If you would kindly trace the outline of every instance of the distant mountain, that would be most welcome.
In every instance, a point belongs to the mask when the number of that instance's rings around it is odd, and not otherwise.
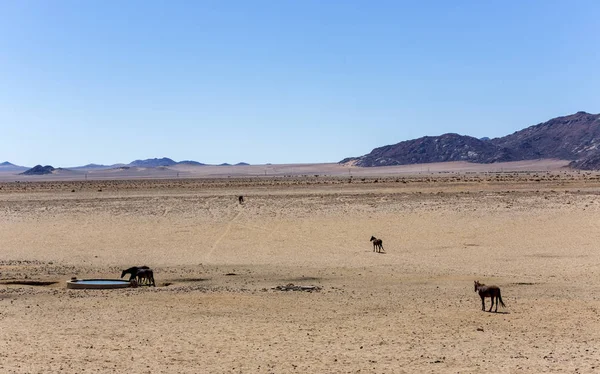
[[[23,171],[28,169],[27,167],[19,166],[6,161],[7,162],[4,162],[0,163],[0,171]]]
[[[141,167],[148,168],[163,167],[167,167],[177,165],[187,165],[202,166],[207,165],[196,161],[190,160],[186,160],[177,162],[169,158],[161,158],[141,159],[132,161],[128,164],[124,164],[120,163],[109,165],[95,164],[93,163],[81,166],[71,167],[70,170],[83,170],[110,169],[120,168],[125,166],[130,167]]]
[[[91,163],[83,166],[72,167],[68,169],[74,170],[87,169],[87,170],[104,169],[108,169],[113,168],[117,166],[120,166],[121,164],[110,165],[106,165],[96,164]]]
[[[250,164],[244,162],[240,162],[236,164],[234,165],[236,166],[249,166]]]
[[[146,167],[150,167],[171,166],[177,164],[174,160],[164,157],[166,158],[156,158],[141,160],[136,160],[129,163],[129,166]]]
[[[227,163],[223,163],[221,164],[217,165],[219,166],[231,166],[231,164]]]
[[[52,174],[56,169],[53,167],[49,165],[44,166],[40,165],[37,165],[32,168],[20,173],[22,175],[41,175]]]
[[[572,115],[555,118],[504,137],[491,139],[478,139],[468,136],[453,134],[446,134],[439,136],[419,138],[377,148],[368,154],[358,157],[345,158],[340,163],[352,162],[358,166],[384,166],[454,161],[465,161],[477,163],[486,163],[553,158],[573,161],[570,166],[585,169],[600,169],[600,114],[590,114],[583,111]]]
[[[205,166],[206,164],[195,161],[189,160],[186,160],[175,163],[178,165],[190,165],[201,166]]]

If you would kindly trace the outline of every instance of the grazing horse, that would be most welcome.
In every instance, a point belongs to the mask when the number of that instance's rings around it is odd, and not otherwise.
[[[373,251],[377,251],[378,253],[382,251],[385,251],[382,245],[382,240],[380,239],[375,238],[377,237],[372,236],[370,240],[373,244]]]
[[[151,269],[147,266],[135,266],[133,267],[132,267],[122,271],[121,277],[122,279],[125,275],[126,274],[130,274],[129,282],[130,281],[131,281],[137,277],[137,274],[139,270],[144,269]]]
[[[150,285],[155,287],[155,283],[153,275],[153,271],[150,269],[139,269],[137,273],[137,281],[139,285],[145,284],[149,286],[151,286]]]
[[[243,204],[244,202],[244,198],[241,194],[238,198],[239,204]]]
[[[482,303],[482,310],[485,311],[485,298],[488,297],[491,299],[491,305],[489,311],[490,313],[494,304],[494,297],[496,300],[496,305],[495,312],[497,312],[498,304],[499,302],[504,308],[505,306],[502,300],[501,296],[501,292],[499,287],[493,285],[487,286],[484,284],[478,282],[480,281],[474,281],[474,291],[479,293]]]

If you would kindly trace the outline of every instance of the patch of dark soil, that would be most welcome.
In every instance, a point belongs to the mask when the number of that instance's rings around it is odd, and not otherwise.
[[[210,279],[206,278],[181,278],[177,279],[174,279],[171,281],[176,282],[200,282],[207,281]]]
[[[56,281],[46,281],[26,280],[8,280],[4,281],[0,281],[0,284],[11,285],[19,285],[38,286],[46,286],[56,284],[60,282]]]

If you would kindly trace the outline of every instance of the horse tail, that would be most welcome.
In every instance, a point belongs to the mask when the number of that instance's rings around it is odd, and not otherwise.
[[[506,307],[504,303],[503,302],[501,295],[501,291],[499,289],[498,292],[498,299],[502,307]]]

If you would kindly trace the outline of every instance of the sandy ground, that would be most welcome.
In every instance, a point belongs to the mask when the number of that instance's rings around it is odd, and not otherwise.
[[[600,372],[600,178],[597,174],[559,171],[548,173],[487,173],[435,174],[388,177],[322,177],[187,179],[12,183],[0,183],[0,373],[86,373],[90,372],[139,373],[405,373],[426,372],[481,373]],[[123,268],[144,264],[153,267],[158,287],[114,290],[69,290],[64,283],[73,276],[118,278]],[[505,306],[496,313],[483,312],[472,281],[500,285]],[[278,291],[273,287],[290,284],[321,287],[319,292]],[[383,239],[385,253],[372,252],[371,234]],[[246,196],[246,204],[237,204],[237,194]]]

